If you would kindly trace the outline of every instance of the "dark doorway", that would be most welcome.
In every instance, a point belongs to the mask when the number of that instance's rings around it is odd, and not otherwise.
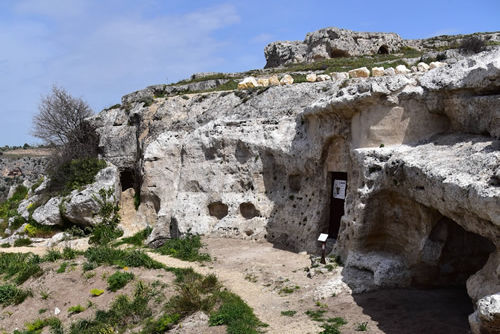
[[[389,50],[388,46],[384,45],[381,45],[383,46],[379,46],[381,47],[379,48],[377,53],[380,54],[389,54]]]
[[[344,214],[344,207],[345,199],[347,188],[347,173],[343,172],[331,172],[331,177],[328,179],[331,179],[330,202],[330,217],[328,235],[329,233],[329,238],[337,238],[339,231],[341,218]]]

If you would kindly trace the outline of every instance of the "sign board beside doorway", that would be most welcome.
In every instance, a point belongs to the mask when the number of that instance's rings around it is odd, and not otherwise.
[[[348,182],[345,180],[340,180],[336,179],[334,180],[333,191],[333,198],[340,199],[345,199],[346,183]]]

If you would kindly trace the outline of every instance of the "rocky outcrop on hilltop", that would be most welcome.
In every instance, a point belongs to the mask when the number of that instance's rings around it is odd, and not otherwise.
[[[359,32],[333,27],[329,27],[308,33],[303,41],[279,41],[268,44],[264,51],[266,59],[266,68],[321,60],[339,57],[381,54],[390,54],[398,52],[403,48],[411,48],[422,51],[432,51],[458,47],[463,40],[474,35],[439,36],[426,39],[410,40],[404,40],[398,34],[390,33]],[[500,31],[492,33],[486,33],[474,34],[487,42],[500,43]]]

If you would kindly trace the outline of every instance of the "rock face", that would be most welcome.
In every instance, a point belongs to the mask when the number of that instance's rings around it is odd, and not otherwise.
[[[99,191],[102,189],[113,189],[113,196],[109,199],[115,203],[120,202],[121,190],[118,168],[110,164],[98,172],[95,178],[95,182],[85,187],[81,190],[74,190],[67,196],[52,197],[44,204],[34,210],[32,217],[38,223],[44,225],[63,225],[63,218],[74,224],[82,226],[96,225],[99,222],[97,214],[100,208],[100,201]],[[19,206],[18,211],[22,216],[25,211],[24,206]],[[30,199],[34,201],[35,197]]]
[[[106,110],[94,118],[103,143],[114,143],[116,132],[130,133],[130,146],[113,145],[103,150],[105,158],[115,162],[122,175],[132,168],[137,174],[127,174],[140,191],[141,205],[154,228],[149,241],[151,245],[159,245],[167,238],[189,232],[252,239],[268,239],[278,247],[299,251],[316,252],[320,244],[315,241],[321,232],[337,238],[334,250],[345,264],[343,276],[350,289],[356,292],[385,287],[467,284],[468,292],[474,302],[500,291],[498,276],[500,261],[500,173],[500,48],[427,71],[379,76],[273,86],[249,91],[229,91],[157,98],[150,106],[135,101],[128,114],[123,110]],[[336,199],[342,199],[343,215],[332,209]],[[341,175],[345,183],[335,183]]]
[[[397,53],[402,47],[409,47],[420,50],[435,50],[441,48],[448,48],[453,46],[460,45],[462,40],[473,35],[438,36],[426,39],[414,40],[404,40],[398,35],[394,33],[357,32],[349,30],[332,27],[318,30],[307,34],[304,41],[281,41],[273,42],[266,46],[264,51],[267,62],[265,68],[269,68],[298,63],[308,62],[339,57]],[[475,34],[487,42],[500,42],[500,32]]]
[[[355,56],[382,53],[393,53],[404,45],[401,37],[394,33],[383,33],[357,32],[331,27],[312,32],[307,34],[303,42],[296,41],[292,42],[288,41],[271,43],[265,48],[266,68],[296,63],[307,62],[344,56]]]
[[[10,188],[14,186],[19,185],[26,181],[32,184],[36,183],[45,170],[48,161],[46,157],[35,157],[19,156],[21,157],[2,155],[0,158],[0,202],[4,201],[7,197]]]

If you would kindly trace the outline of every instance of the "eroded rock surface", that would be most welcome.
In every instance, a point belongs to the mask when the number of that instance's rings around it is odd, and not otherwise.
[[[105,158],[114,162],[122,174],[133,175],[148,225],[155,225],[149,241],[155,247],[168,238],[189,232],[249,239],[268,239],[277,247],[300,251],[318,251],[317,236],[330,230],[332,178],[338,173],[346,174],[347,188],[343,215],[335,251],[345,263],[344,281],[356,292],[385,287],[467,284],[469,296],[475,301],[499,291],[498,270],[499,266],[500,204],[499,172],[500,158],[500,50],[496,49],[432,69],[424,67],[384,76],[302,83],[245,90],[192,94],[156,98],[149,104],[140,101],[132,102],[128,111],[121,109],[106,110],[95,118]],[[116,133],[125,133],[126,145],[120,144]]]

